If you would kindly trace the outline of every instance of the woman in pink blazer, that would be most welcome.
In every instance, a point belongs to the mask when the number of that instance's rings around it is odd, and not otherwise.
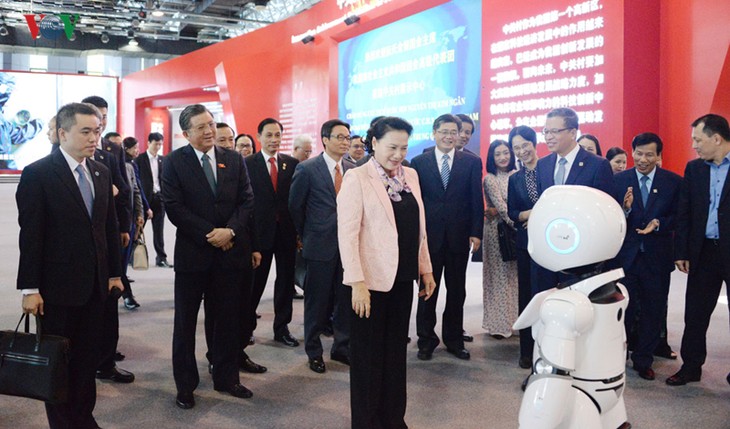
[[[436,286],[433,277],[426,236],[424,209],[416,171],[401,165],[405,157],[412,126],[402,118],[386,117],[376,122],[368,132],[372,142],[373,156],[367,163],[346,173],[337,199],[338,207],[338,241],[344,271],[342,283],[352,287],[352,305],[355,315],[351,323],[350,344],[351,415],[353,428],[405,428],[406,394],[406,353],[408,330],[415,281],[420,280],[420,293],[430,298]]]

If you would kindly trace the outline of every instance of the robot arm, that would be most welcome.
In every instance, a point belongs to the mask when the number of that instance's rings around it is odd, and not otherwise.
[[[540,316],[543,326],[540,338],[538,340],[540,355],[550,366],[564,370],[568,372],[575,369],[575,363],[576,355],[575,350],[576,338],[591,327],[593,320],[593,307],[589,299],[582,293],[570,290],[557,290],[544,301],[540,311]]]

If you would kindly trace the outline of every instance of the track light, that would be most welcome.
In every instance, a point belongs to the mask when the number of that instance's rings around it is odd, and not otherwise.
[[[253,2],[256,9],[256,10],[261,11],[262,11],[265,9],[269,2],[269,0],[254,0],[254,2]]]
[[[315,38],[313,35],[308,35],[301,39],[303,44],[307,44],[313,42],[314,42]]]
[[[74,41],[77,39],[76,33],[74,31],[68,39],[73,42]]]
[[[135,31],[133,29],[129,29],[127,32],[127,36],[130,38],[133,38],[135,35]]]
[[[129,40],[128,45],[131,46],[135,47],[139,45],[138,41],[134,38],[133,38]]]
[[[5,24],[1,24],[0,27],[0,36],[7,36],[9,33],[9,31],[6,25]]]
[[[349,26],[350,25],[354,24],[360,21],[360,17],[357,15],[351,15],[344,20],[345,24]]]
[[[160,17],[164,16],[164,12],[161,10],[161,6],[159,1],[155,1],[154,6],[154,11],[152,12],[152,16],[156,17]]]
[[[100,40],[103,44],[107,44],[110,40],[110,38],[107,32],[103,32],[100,37]]]

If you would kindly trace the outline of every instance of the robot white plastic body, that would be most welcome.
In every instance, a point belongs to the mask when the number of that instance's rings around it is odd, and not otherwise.
[[[585,275],[571,284],[537,294],[517,320],[513,329],[523,329],[531,326],[535,344],[532,374],[529,378],[521,406],[519,420],[521,429],[570,428],[606,429],[629,428],[623,396],[625,381],[626,338],[623,318],[628,304],[628,292],[616,281],[624,276],[622,269],[602,273]],[[618,253],[624,238],[626,223],[621,207],[607,194],[591,188],[576,186],[555,186],[545,191],[530,215],[528,232],[529,240],[528,250],[535,261],[544,267],[556,271],[587,266],[612,258]]]

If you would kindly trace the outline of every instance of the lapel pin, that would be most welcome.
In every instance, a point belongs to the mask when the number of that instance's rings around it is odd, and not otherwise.
[[[219,168],[224,169],[226,168],[225,164],[221,163],[218,163],[217,166]]]
[[[99,172],[97,171],[94,172],[95,176],[99,177],[97,176],[99,176]]]
[[[282,170],[286,170],[287,165],[285,164],[287,163],[283,163],[282,166]]]
[[[655,187],[653,190],[653,193],[657,193],[658,191]]]
[[[579,167],[581,167],[585,164],[583,162],[579,162],[578,166],[579,164]]]

